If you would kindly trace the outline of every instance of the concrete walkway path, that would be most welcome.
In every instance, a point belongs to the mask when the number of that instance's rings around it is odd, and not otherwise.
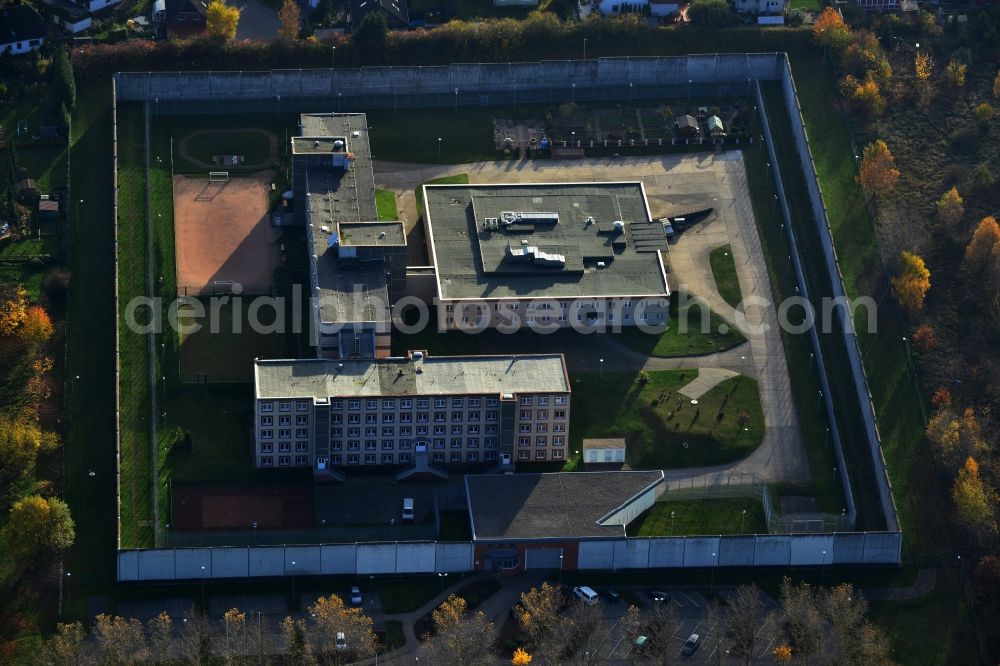
[[[863,589],[862,593],[867,601],[903,601],[917,599],[932,593],[937,581],[937,571],[932,568],[923,568],[918,571],[917,577],[913,584],[907,587],[895,587]]]
[[[723,381],[739,374],[730,370],[719,368],[701,368],[697,377],[689,383],[678,389],[678,393],[694,400],[699,398]]]

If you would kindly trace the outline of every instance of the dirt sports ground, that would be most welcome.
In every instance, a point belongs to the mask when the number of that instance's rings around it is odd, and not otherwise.
[[[310,495],[308,486],[246,486],[199,484],[185,485],[178,484],[173,487],[172,495],[174,528],[178,531],[202,531],[207,530],[246,529],[256,523],[260,529],[270,529],[309,528],[313,526]]]
[[[278,259],[277,232],[270,223],[268,215],[268,192],[275,173],[267,169],[247,176],[232,177],[228,182],[209,182],[207,175],[191,176],[175,175],[173,181],[174,219],[178,291],[180,297],[229,293],[232,284],[241,284],[243,294],[270,294],[272,290],[272,276]]]

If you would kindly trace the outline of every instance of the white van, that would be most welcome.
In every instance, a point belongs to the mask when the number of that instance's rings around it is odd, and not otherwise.
[[[587,586],[579,586],[573,588],[574,595],[584,603],[590,605],[596,605],[599,601],[598,594],[591,588]]]
[[[414,522],[414,498],[404,498],[402,510],[402,520],[405,522]]]

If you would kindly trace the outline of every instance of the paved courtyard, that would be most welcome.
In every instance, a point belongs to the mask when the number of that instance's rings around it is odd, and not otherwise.
[[[707,154],[479,163],[439,166],[374,161],[376,187],[397,191],[399,216],[410,231],[419,221],[413,192],[417,186],[429,180],[459,173],[468,174],[471,183],[576,182],[642,179],[653,218],[680,215],[711,206],[716,211],[708,220],[687,230],[670,246],[668,278],[674,291],[683,290],[707,302],[713,310],[740,328],[748,342],[724,352],[693,357],[653,358],[626,348],[608,336],[538,336],[533,352],[564,351],[572,372],[600,372],[602,358],[607,366],[637,371],[688,368],[712,368],[744,373],[757,379],[765,422],[764,442],[751,455],[737,462],[714,467],[665,470],[667,478],[710,482],[752,473],[760,482],[808,482],[811,478],[808,460],[794,404],[775,306],[771,306],[771,292],[740,151]],[[712,249],[730,243],[744,300],[756,302],[737,313],[718,293],[707,256]],[[484,354],[504,350],[483,349]]]

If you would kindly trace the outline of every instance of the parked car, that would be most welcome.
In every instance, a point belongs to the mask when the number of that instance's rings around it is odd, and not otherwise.
[[[404,498],[402,510],[402,520],[405,522],[413,522],[415,517],[414,510],[414,498]]]
[[[669,602],[671,598],[670,594],[664,591],[653,588],[646,588],[644,591],[646,595],[655,602]]]
[[[335,640],[335,646],[337,650],[347,650],[347,644],[345,634],[344,632],[337,632]]]
[[[362,594],[358,586],[352,586],[350,592],[350,601],[353,606],[361,606],[363,602]]]
[[[686,640],[682,649],[682,654],[685,656],[690,656],[697,650],[700,645],[700,635],[695,633],[690,635],[687,640]]]
[[[615,590],[611,588],[604,588],[601,592],[604,597],[611,603],[618,603],[621,601],[621,597],[620,593]]]
[[[597,604],[599,600],[598,595],[593,589],[587,586],[578,586],[573,588],[574,595],[583,602],[589,605],[593,605]]]

